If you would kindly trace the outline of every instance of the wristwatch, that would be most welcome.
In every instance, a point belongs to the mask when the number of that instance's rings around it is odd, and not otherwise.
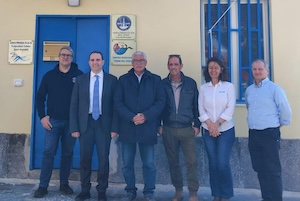
[[[221,121],[218,121],[219,126],[223,125],[222,124]]]

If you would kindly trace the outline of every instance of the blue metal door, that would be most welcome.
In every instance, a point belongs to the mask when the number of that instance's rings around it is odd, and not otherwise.
[[[44,130],[40,122],[40,120],[37,114],[35,102],[35,95],[42,79],[43,75],[54,67],[58,63],[51,61],[43,61],[43,41],[68,41],[70,44],[74,51],[74,56],[73,61],[77,63],[80,69],[85,73],[89,72],[89,68],[88,61],[90,52],[94,50],[102,51],[105,62],[103,69],[107,72],[109,72],[109,63],[110,20],[109,16],[76,16],[64,15],[60,16],[38,15],[36,19],[35,59],[34,72],[33,102],[31,144],[31,150],[30,169],[41,168],[44,143]],[[73,168],[79,168],[79,143],[77,139],[74,151],[73,164]],[[59,169],[60,150],[59,146],[58,152],[55,158],[54,167]],[[92,168],[96,170],[98,165],[96,153],[94,151]]]

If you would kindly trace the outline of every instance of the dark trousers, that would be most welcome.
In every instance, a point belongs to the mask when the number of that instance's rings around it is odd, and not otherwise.
[[[249,132],[249,145],[248,143],[252,164],[253,168],[257,173],[261,189],[262,197],[265,201],[282,201],[282,184],[281,169],[281,165],[279,157],[280,143],[280,131],[279,127],[277,128],[270,128],[262,130],[256,130],[250,129]]]
[[[98,158],[98,169],[97,180],[98,184],[96,188],[97,188],[98,193],[105,192],[108,186],[109,168],[109,153],[111,137],[109,132],[104,131],[102,124],[101,115],[97,121],[94,120],[91,115],[89,115],[87,132],[81,133],[80,138],[80,166],[81,186],[83,192],[89,192],[91,185],[90,178],[91,180],[91,171],[92,157],[94,146],[95,144]]]
[[[165,126],[163,128],[163,136],[162,134],[165,149],[169,164],[170,174],[172,183],[177,191],[182,190],[183,186],[183,178],[179,160],[179,150],[181,149],[183,153],[185,161],[186,167],[186,175],[188,187],[188,190],[192,192],[197,192],[199,187],[198,175],[196,150],[195,149],[196,143],[194,131],[193,127],[181,128],[173,128]]]

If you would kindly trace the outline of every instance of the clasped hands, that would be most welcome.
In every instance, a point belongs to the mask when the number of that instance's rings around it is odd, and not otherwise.
[[[139,125],[145,123],[146,119],[144,115],[145,114],[139,113],[135,115],[132,120],[135,125]]]
[[[219,128],[219,123],[217,122],[215,123],[210,123],[208,126],[208,130],[210,134],[210,136],[215,137],[217,137],[221,135],[221,134],[218,128]]]

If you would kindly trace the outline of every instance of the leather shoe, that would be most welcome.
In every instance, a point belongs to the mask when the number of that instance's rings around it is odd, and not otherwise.
[[[104,192],[100,192],[102,193],[98,193],[98,201],[107,201],[106,193]]]
[[[69,188],[71,187],[67,184],[61,184],[59,190],[60,191],[64,194],[67,195],[73,194],[73,192],[72,188]]]
[[[175,195],[173,196],[172,201],[181,201],[183,198],[183,192],[179,190],[180,191],[176,191]]]
[[[145,194],[144,196],[144,200],[147,201],[156,201],[156,200],[153,194]]]
[[[41,187],[40,187],[35,191],[34,196],[34,198],[42,198],[47,194],[48,194],[47,188]]]
[[[124,200],[125,201],[135,201],[136,199],[136,194],[128,192]]]
[[[89,199],[91,198],[89,197],[91,197],[89,192],[82,192],[75,197],[75,201],[83,201]]]
[[[189,199],[189,201],[198,201],[197,192],[190,192]]]

